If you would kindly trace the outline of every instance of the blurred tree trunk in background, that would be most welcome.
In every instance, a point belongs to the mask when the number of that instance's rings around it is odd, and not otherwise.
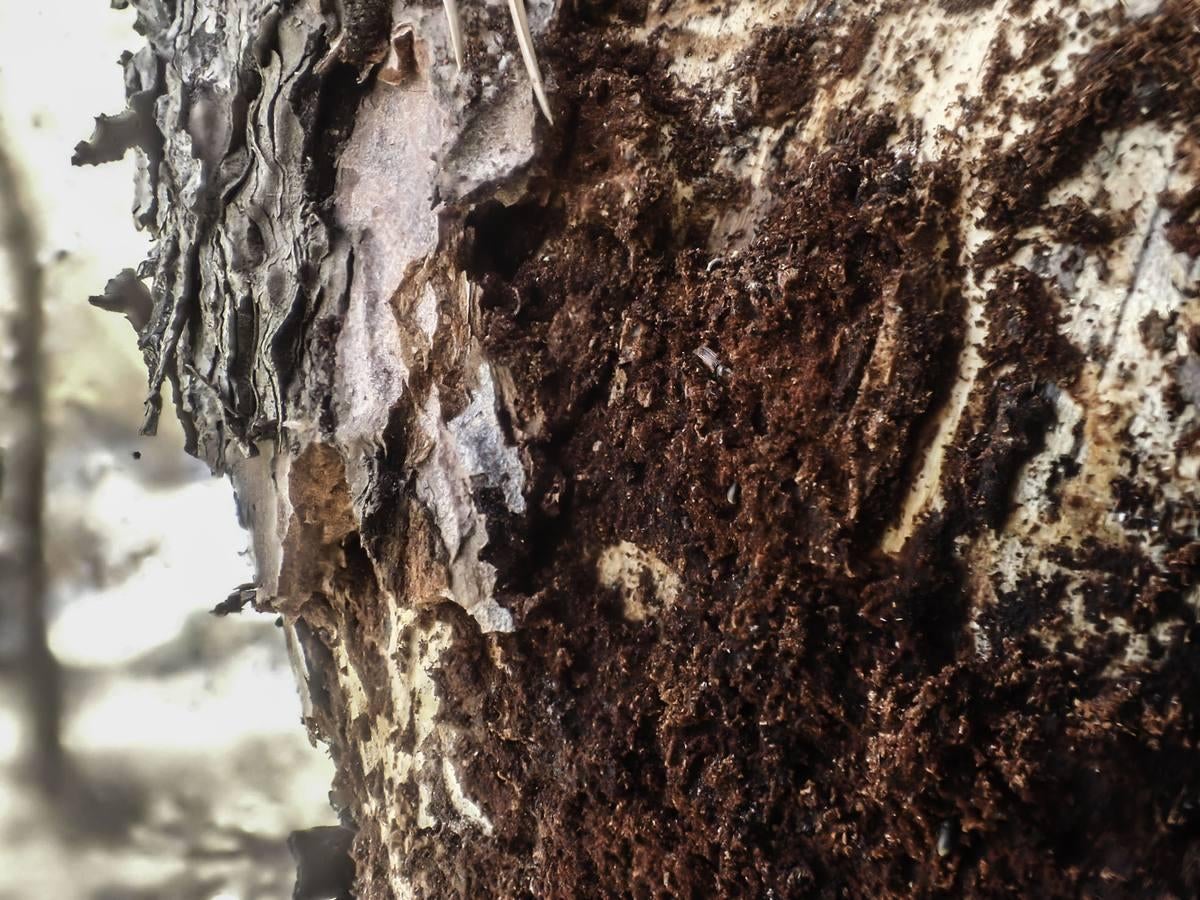
[[[24,202],[18,175],[8,155],[0,133],[0,232],[10,295],[0,315],[6,334],[3,438],[4,444],[0,488],[0,590],[4,596],[0,611],[21,621],[18,629],[4,622],[5,629],[20,635],[16,669],[25,689],[31,734],[27,746],[31,770],[44,791],[55,794],[62,785],[62,755],[60,729],[62,707],[60,671],[47,642],[47,587],[44,546],[44,493],[47,446],[43,357],[43,277],[32,216]]]
[[[256,549],[259,606],[283,615],[312,733],[329,744],[339,768],[333,800],[353,828],[358,897],[956,895],[1196,892],[1200,887],[1198,536],[1200,48],[1196,2],[677,0],[536,0],[528,8],[555,121],[540,116],[502,7],[464,2],[465,67],[457,71],[441,5],[342,0],[131,0],[149,44],[125,62],[129,110],[101,121],[76,161],[99,162],[141,148],[135,215],[157,238],[142,271],[153,307],[139,334],[150,372],[149,431],[166,388],[195,453],[233,478]],[[139,290],[125,281],[107,305],[137,307]]]

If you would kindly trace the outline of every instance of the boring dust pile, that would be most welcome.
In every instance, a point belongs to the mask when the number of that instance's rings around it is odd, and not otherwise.
[[[529,10],[555,124],[540,116],[503,7],[462,4],[466,67],[458,72],[441,8],[399,5],[339,22],[316,3],[140,3],[148,47],[126,63],[131,112],[104,124],[84,154],[100,158],[133,141],[144,148],[138,214],[156,232],[152,317],[141,333],[154,389],[168,382],[196,453],[232,475],[256,538],[260,604],[284,615],[313,732],[329,742],[339,764],[336,795],[354,826],[359,897],[607,894],[737,896],[1192,892],[1200,890],[1200,781],[1196,774],[1197,420],[1200,320],[1197,298],[1200,41],[1196,2],[622,2],[534,3]]]

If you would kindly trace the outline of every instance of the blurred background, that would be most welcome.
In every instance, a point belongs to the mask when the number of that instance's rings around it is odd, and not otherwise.
[[[165,408],[157,438],[139,438],[146,379],[134,331],[123,317],[87,305],[110,277],[144,259],[148,243],[131,225],[133,159],[97,168],[71,168],[72,147],[91,133],[94,114],[119,112],[125,106],[118,56],[141,45],[129,11],[112,11],[105,0],[1,0],[0,5],[0,525],[0,899],[107,900],[245,900],[290,897],[294,866],[284,843],[290,830],[335,822],[326,800],[333,766],[307,739],[281,633],[269,618],[249,612],[218,619],[207,612],[252,575],[245,534],[237,525],[230,485],[184,454],[177,422]]]

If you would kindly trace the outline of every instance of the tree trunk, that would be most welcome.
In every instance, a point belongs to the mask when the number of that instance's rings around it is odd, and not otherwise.
[[[25,748],[29,772],[47,797],[58,796],[63,789],[64,761],[61,739],[62,693],[60,668],[48,644],[47,585],[45,554],[44,502],[47,450],[45,365],[43,357],[44,315],[44,274],[38,255],[38,242],[20,180],[0,133],[0,255],[3,259],[10,305],[0,316],[7,339],[8,357],[0,368],[6,412],[0,434],[5,446],[0,459],[0,598],[0,612],[19,621],[19,626],[7,628],[9,635],[18,634],[19,652],[15,654],[27,711],[28,735]]]
[[[150,369],[149,430],[166,380],[195,453],[232,477],[256,548],[259,606],[282,614],[294,653],[311,733],[330,745],[361,898],[523,896],[1194,895],[1200,888],[1199,450],[1200,352],[1200,7],[1195,1],[837,0],[534,0],[528,10],[555,123],[540,114],[504,7],[463,0],[464,68],[457,70],[441,5],[360,0],[133,0],[148,47],[126,61],[130,111],[102,122],[78,161],[102,161],[138,144],[145,161],[134,214],[156,234],[151,315],[140,336]]]

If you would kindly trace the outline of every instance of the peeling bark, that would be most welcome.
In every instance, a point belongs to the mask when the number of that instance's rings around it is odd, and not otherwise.
[[[532,2],[529,11],[557,125],[540,118],[501,4],[462,4],[466,68],[459,74],[441,8],[434,4],[133,0],[148,46],[125,62],[131,109],[79,151],[80,162],[105,159],[136,134],[144,159],[134,215],[155,233],[150,318],[139,334],[150,372],[149,431],[168,382],[192,451],[232,477],[256,548],[260,605],[283,614],[312,734],[329,744],[340,769],[333,794],[354,839],[358,897],[582,895],[750,896],[1196,893],[1200,869],[1196,740],[1198,531],[1200,9],[1195,2],[694,2]]]

